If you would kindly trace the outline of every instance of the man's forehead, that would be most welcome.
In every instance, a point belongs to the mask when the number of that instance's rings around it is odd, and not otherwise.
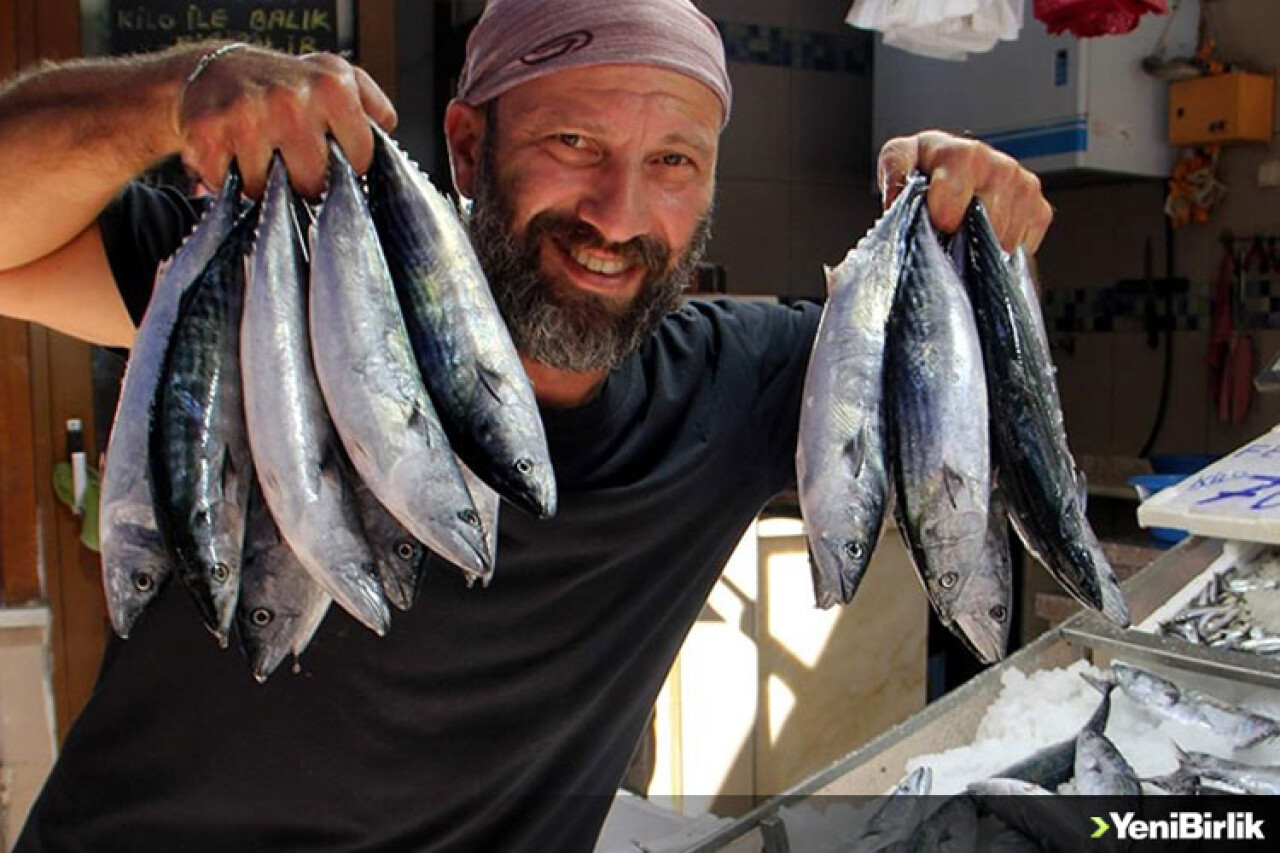
[[[716,95],[699,81],[665,69],[636,66],[601,66],[590,69],[573,69],[546,76],[514,88],[498,98],[504,122],[517,121],[524,128],[571,124],[585,131],[606,135],[639,118],[642,110],[646,119],[658,118],[657,129],[663,139],[714,150],[722,124],[722,107]]]

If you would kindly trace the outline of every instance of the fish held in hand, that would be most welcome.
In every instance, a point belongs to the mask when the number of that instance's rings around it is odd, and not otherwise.
[[[886,388],[889,399],[892,468],[896,487],[898,526],[938,619],[979,651],[979,657],[993,660],[1003,655],[1003,638],[1007,629],[1009,599],[986,561],[989,555],[991,471],[986,385],[978,334],[963,283],[941,245],[924,207],[913,222],[888,339]],[[991,611],[1005,617],[992,625]]]
[[[163,361],[161,378],[153,407],[149,443],[150,476],[158,526],[175,560],[177,571],[193,597],[205,623],[222,644],[226,645],[234,616],[239,586],[248,496],[253,473],[244,417],[239,351],[239,334],[244,292],[244,257],[251,244],[257,208],[242,215],[199,277],[184,291]]]
[[[978,326],[986,368],[994,452],[1000,486],[1008,502],[1012,523],[1026,547],[1073,597],[1123,627],[1129,624],[1129,613],[1111,567],[1087,519],[1078,472],[1067,443],[1051,360],[1037,307],[1003,253],[983,208],[975,201],[966,219],[965,277]]]
[[[263,683],[290,653],[297,656],[305,649],[327,612],[331,598],[303,566],[281,535],[259,491],[255,490],[250,496],[240,593],[237,606],[236,623],[243,652],[249,660],[253,677]]]
[[[543,518],[556,513],[556,483],[536,398],[463,225],[451,204],[383,131],[374,126],[375,155],[368,177],[370,207],[418,364],[445,431],[457,454],[481,479],[514,504]]]
[[[883,388],[887,329],[905,249],[905,224],[919,207],[924,179],[914,176],[896,201],[837,267],[827,271],[828,294],[807,368],[801,408],[796,463],[798,496],[809,542],[816,604],[824,608],[853,599],[878,541],[889,496],[889,464]]]
[[[337,439],[315,374],[308,325],[307,265],[285,164],[277,153],[270,168],[254,248],[248,262],[245,308],[241,334],[245,412],[249,441],[264,499],[284,539],[314,580],[347,612],[379,635],[386,632],[390,618],[369,545],[365,540],[355,491],[348,483]]]
[[[161,377],[164,355],[177,316],[182,295],[203,272],[233,227],[242,185],[238,171],[232,167],[216,200],[174,254],[162,263],[156,275],[152,296],[137,332],[122,381],[118,405],[107,448],[100,503],[99,534],[104,588],[108,612],[114,632],[126,638],[143,611],[161,590],[173,572],[172,560],[157,526],[147,459],[151,411]]]
[[[313,230],[309,322],[316,372],[330,415],[349,459],[376,497],[414,537],[473,577],[484,577],[492,571],[492,560],[486,548],[484,529],[419,372],[390,277],[358,178],[336,145],[331,143],[329,186]]]

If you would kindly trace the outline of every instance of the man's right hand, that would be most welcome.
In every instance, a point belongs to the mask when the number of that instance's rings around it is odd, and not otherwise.
[[[261,196],[273,150],[280,150],[295,189],[308,198],[317,199],[324,188],[328,157],[326,137],[333,136],[357,171],[363,173],[371,162],[374,150],[370,121],[391,132],[397,121],[391,102],[366,72],[335,55],[322,53],[298,57],[249,46],[228,51],[208,64],[189,85],[180,90],[174,114],[185,162],[211,190],[220,186],[233,157],[243,176],[247,195]]]

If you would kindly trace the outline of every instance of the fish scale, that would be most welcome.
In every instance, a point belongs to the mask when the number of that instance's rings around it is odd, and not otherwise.
[[[158,525],[183,580],[210,631],[225,645],[231,628],[238,593],[249,486],[253,476],[242,403],[239,355],[239,334],[244,284],[243,259],[253,237],[257,208],[243,214],[198,279],[184,292],[164,356],[151,420],[149,454],[152,491]]]

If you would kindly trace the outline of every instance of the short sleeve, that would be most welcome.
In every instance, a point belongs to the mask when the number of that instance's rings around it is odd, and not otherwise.
[[[172,187],[153,188],[137,181],[125,186],[101,214],[98,221],[106,254],[119,291],[135,326],[139,324],[150,299],[156,271],[163,260],[171,255],[192,230],[207,204],[205,200],[188,198]]]

